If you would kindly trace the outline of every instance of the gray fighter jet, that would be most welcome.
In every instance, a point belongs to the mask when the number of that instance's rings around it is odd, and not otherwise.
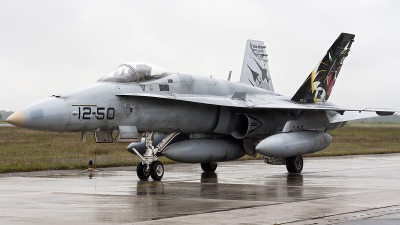
[[[82,140],[87,132],[94,132],[96,142],[133,142],[127,147],[128,151],[139,156],[141,160],[137,167],[137,174],[140,179],[147,180],[150,176],[155,180],[160,180],[164,174],[164,167],[157,157],[162,156],[184,163],[200,163],[203,171],[215,171],[218,162],[238,159],[246,154],[251,156],[262,155],[266,164],[285,165],[289,173],[301,173],[303,166],[302,155],[323,150],[333,141],[328,132],[344,126],[347,121],[381,115],[390,115],[399,110],[389,109],[357,108],[339,107],[327,101],[356,35],[341,33],[322,59],[293,96],[283,96],[274,92],[267,62],[267,56],[263,42],[251,40],[247,41],[241,74],[240,83],[207,77],[169,72],[159,67],[145,63],[130,63],[122,64],[93,84],[80,89],[46,98],[12,114],[7,120],[11,124],[30,129],[57,132],[82,132]]]

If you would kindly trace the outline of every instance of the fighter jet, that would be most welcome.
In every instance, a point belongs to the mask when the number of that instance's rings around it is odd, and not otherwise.
[[[186,163],[200,163],[203,171],[215,171],[219,162],[239,159],[246,154],[252,156],[261,155],[266,163],[276,165],[286,165],[288,173],[300,173],[303,168],[303,155],[323,150],[333,142],[329,132],[345,125],[347,121],[381,115],[390,115],[399,110],[349,107],[341,107],[328,102],[329,98],[344,61],[350,51],[355,35],[343,32],[335,41],[322,59],[293,96],[282,96],[274,91],[268,63],[268,56],[263,42],[254,40],[247,41],[240,79],[239,83],[208,77],[170,72],[155,65],[135,62],[122,64],[91,85],[69,92],[48,97],[12,114],[7,120],[10,124],[29,129],[56,132],[82,132],[82,139],[85,139],[86,132],[94,132],[96,143],[119,142],[129,142],[128,151],[139,156],[141,161],[137,166],[137,175],[140,180],[147,180],[150,176],[155,180],[161,180],[164,174],[164,167],[157,157],[164,156],[175,161]],[[364,112],[377,112],[372,115]]]

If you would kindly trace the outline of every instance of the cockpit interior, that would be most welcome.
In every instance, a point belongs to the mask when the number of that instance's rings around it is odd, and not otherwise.
[[[169,75],[174,73],[168,72],[163,68],[146,63],[134,62],[122,64],[115,69],[110,72],[106,75],[102,77],[99,81],[111,82],[122,83],[128,83],[133,82],[137,83],[150,81],[162,78]]]

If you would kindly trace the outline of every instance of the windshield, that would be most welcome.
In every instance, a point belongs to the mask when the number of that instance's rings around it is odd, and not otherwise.
[[[100,81],[104,81],[121,83],[136,82],[144,82],[153,80],[161,78],[173,73],[169,73],[164,69],[154,65],[143,63],[134,62],[130,63],[123,64],[119,66],[115,69],[99,80]]]

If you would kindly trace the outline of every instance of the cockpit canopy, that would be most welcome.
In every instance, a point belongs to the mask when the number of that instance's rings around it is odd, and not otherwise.
[[[122,64],[102,78],[98,81],[114,82],[119,83],[140,82],[144,82],[153,80],[161,78],[171,74],[173,74],[160,67],[146,63],[134,62]]]

